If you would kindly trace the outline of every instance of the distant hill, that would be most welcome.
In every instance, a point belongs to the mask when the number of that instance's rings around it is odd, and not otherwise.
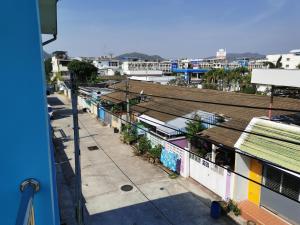
[[[151,61],[161,61],[165,60],[165,59],[158,55],[149,55],[141,53],[135,52],[131,52],[133,53],[126,53],[115,57],[116,59],[121,60],[126,60],[128,58],[134,58],[142,60]]]
[[[226,57],[229,62],[235,61],[235,60],[244,58],[255,59],[261,59],[265,58],[265,55],[264,55],[257,53],[246,52],[244,53],[227,53],[227,56]],[[213,57],[207,57],[210,58],[215,58],[215,56],[211,56]]]

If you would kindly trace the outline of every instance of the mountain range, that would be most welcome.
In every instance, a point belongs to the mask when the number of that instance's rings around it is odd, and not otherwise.
[[[257,53],[246,52],[244,53],[227,53],[227,56],[226,57],[229,62],[235,61],[235,60],[243,58],[256,59],[261,59],[265,58],[265,55],[264,55]]]
[[[135,52],[131,52],[133,53],[127,53],[114,57],[117,59],[123,61],[121,60],[125,60],[129,58],[133,59],[137,59],[149,61],[161,61],[165,60],[165,59],[158,55],[149,55],[141,53]]]
[[[149,61],[160,61],[167,60],[158,55],[149,55],[141,53],[135,52],[131,52],[133,53],[126,53],[115,57],[116,59],[121,60],[125,60],[129,58],[133,59],[137,59]],[[226,57],[229,62],[235,61],[235,60],[243,58],[256,59],[260,59],[265,58],[265,55],[264,55],[257,53],[246,52],[244,53],[227,53],[227,57]],[[206,57],[209,58],[213,58],[216,56],[211,56],[213,57]]]

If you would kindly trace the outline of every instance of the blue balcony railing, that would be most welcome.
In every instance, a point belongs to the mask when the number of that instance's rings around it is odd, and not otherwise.
[[[34,209],[33,200],[35,193],[39,191],[40,187],[40,186],[39,182],[33,179],[28,179],[24,181],[23,181],[20,186],[21,195],[21,199],[19,207],[16,221],[16,225],[35,225],[34,216]]]

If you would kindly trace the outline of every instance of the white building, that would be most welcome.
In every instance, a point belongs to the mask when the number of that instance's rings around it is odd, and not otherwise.
[[[161,64],[159,63],[161,62],[153,62],[135,61],[126,61],[122,63],[122,72],[124,75],[133,76],[162,76],[163,74],[163,70],[167,70],[166,67],[168,67],[166,62]],[[171,68],[171,64],[170,62],[170,67],[168,68]]]
[[[164,85],[168,84],[169,81],[174,79],[177,77],[173,76],[131,76],[130,79],[134,80],[145,81],[149,82],[158,83]]]
[[[297,50],[291,50],[289,53],[285,54],[274,54],[268,55],[266,56],[267,60],[268,61],[274,63],[275,65],[277,61],[282,55],[282,61],[281,59],[282,67],[282,68],[287,69],[297,69],[297,66],[300,65],[300,49],[295,49]]]
[[[226,58],[227,52],[226,54],[226,49],[219,49],[216,54],[216,58],[221,60],[225,60]]]
[[[69,58],[66,51],[57,51],[52,53],[53,56],[52,57],[51,64],[52,62],[52,74],[53,72],[52,80],[56,79],[55,78],[55,77],[60,76],[64,79],[69,79],[69,75],[68,64],[71,60]]]
[[[118,71],[120,67],[120,63],[119,60],[117,60],[110,58],[100,58],[96,60],[93,60],[92,64],[96,67],[98,68],[98,74],[102,76],[114,76],[116,71]]]

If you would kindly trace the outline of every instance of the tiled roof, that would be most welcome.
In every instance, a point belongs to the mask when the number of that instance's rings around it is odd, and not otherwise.
[[[176,118],[176,116],[166,114],[155,111],[156,110],[182,116],[197,110],[201,110],[223,116],[229,121],[221,125],[244,130],[253,117],[267,116],[269,110],[261,109],[253,109],[238,107],[211,104],[167,99],[163,98],[152,97],[147,102],[143,102],[135,106],[132,106],[131,109],[147,115],[164,122]],[[130,80],[129,90],[139,94],[142,90],[144,94],[148,94],[186,99],[228,104],[243,105],[266,108],[269,107],[270,100],[269,96],[256,95],[212,90],[163,85],[146,82],[136,81]],[[213,127],[199,134],[217,142],[232,148],[241,134],[241,132],[219,127]],[[296,110],[300,110],[300,100],[280,97],[274,97],[273,108],[280,108]],[[289,115],[293,113],[284,111],[273,111],[273,115]],[[125,90],[125,83],[119,83],[111,87],[115,88]],[[153,110],[146,109],[141,107],[153,109]]]

